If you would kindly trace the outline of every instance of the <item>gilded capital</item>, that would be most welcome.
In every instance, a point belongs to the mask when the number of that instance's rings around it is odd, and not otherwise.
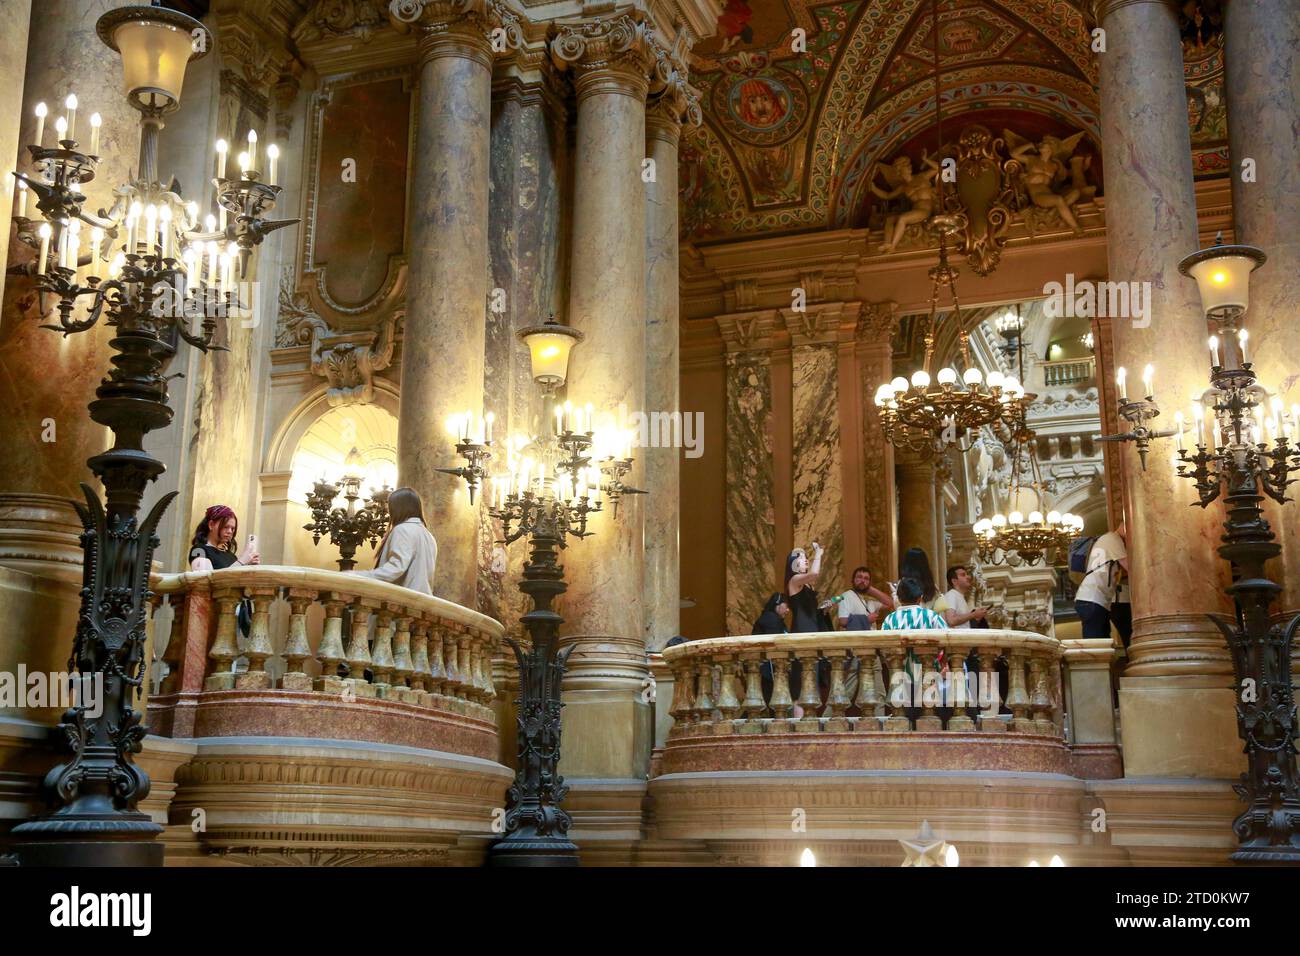
[[[761,312],[740,313],[716,316],[716,321],[727,352],[731,354],[768,351],[772,346],[772,336],[778,327],[777,314],[769,309]]]
[[[896,303],[888,301],[877,303],[864,303],[859,314],[856,332],[859,339],[866,342],[889,345],[898,329],[899,322],[896,310]]]
[[[559,70],[574,72],[577,95],[580,99],[594,92],[621,92],[644,97],[653,85],[662,86],[653,31],[643,13],[631,11],[613,17],[554,24],[551,29],[550,50],[552,61]]]
[[[702,112],[698,93],[687,82],[685,71],[673,68],[668,71],[668,77],[659,91],[651,96],[647,105],[647,128],[650,133],[676,142],[683,123],[695,126],[702,125]],[[666,55],[659,62],[668,62]]]

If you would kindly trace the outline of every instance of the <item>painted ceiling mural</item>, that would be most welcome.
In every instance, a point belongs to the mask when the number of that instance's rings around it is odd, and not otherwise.
[[[1023,143],[1050,144],[1044,155],[1060,163],[1053,190],[1066,192],[1071,176],[1080,196],[1091,197],[1101,183],[1096,65],[1085,20],[1076,0],[939,0],[937,39],[941,71],[942,128],[936,130],[934,108],[935,34],[930,0],[726,0],[715,36],[699,44],[691,54],[692,82],[702,93],[706,123],[686,134],[681,150],[681,220],[684,239],[707,240],[747,234],[845,227],[887,228],[909,204],[880,195],[899,192],[909,166],[920,175],[941,149],[956,156],[959,141],[969,138],[1003,168]],[[1208,45],[1189,52],[1188,96],[1199,175],[1218,174],[1226,160],[1226,135],[1222,127],[1222,57]],[[1005,194],[1015,175],[1001,183]]]

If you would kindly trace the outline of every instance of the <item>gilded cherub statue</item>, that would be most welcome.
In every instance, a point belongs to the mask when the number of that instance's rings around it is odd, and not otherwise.
[[[1072,209],[1083,195],[1084,189],[1070,179],[1079,180],[1083,163],[1071,163],[1071,157],[1085,133],[1081,131],[1063,140],[1048,134],[1037,145],[1004,128],[1003,134],[1012,158],[1021,164],[1020,180],[1030,201],[1039,208],[1056,211],[1064,223],[1077,235],[1082,232]],[[1075,176],[1071,176],[1071,166],[1075,166]]]
[[[905,155],[897,157],[891,165],[876,162],[869,180],[870,188],[876,196],[888,200],[904,194],[910,203],[910,208],[887,219],[884,227],[885,241],[879,247],[880,252],[892,252],[901,240],[909,226],[926,222],[934,212],[936,188],[935,183],[940,170],[940,165],[923,151],[922,156],[923,169],[914,173],[911,159]],[[876,177],[882,174],[891,188],[883,191],[877,184]]]

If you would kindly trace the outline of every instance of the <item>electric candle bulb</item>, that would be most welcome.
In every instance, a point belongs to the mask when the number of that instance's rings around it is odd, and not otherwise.
[[[67,121],[65,117],[59,116],[56,120],[55,126],[56,132],[56,140],[60,142],[66,139],[67,129]]]
[[[198,206],[197,202],[191,201],[186,204],[187,226],[187,230],[193,230],[198,221]]]
[[[145,235],[144,239],[145,251],[145,256],[152,253],[156,235],[157,208],[155,204],[151,203],[145,209],[144,220],[145,218]]]
[[[555,405],[555,434],[560,435],[563,430],[563,407],[559,405]]]
[[[494,413],[490,412],[485,416],[485,427],[486,431],[485,436],[486,443],[492,443],[493,433]]]
[[[585,415],[584,426],[586,434],[591,435],[593,432],[593,407],[592,403],[587,403],[585,406]]]
[[[269,159],[269,170],[267,182],[271,185],[277,185],[277,170],[279,154],[279,149],[277,145],[273,143],[267,146],[267,155]]]
[[[70,93],[65,101],[65,107],[68,111],[68,139],[75,139],[75,128],[76,112],[78,104],[78,99],[74,93]]]
[[[90,118],[91,132],[89,155],[98,155],[100,131],[102,123],[102,116],[97,112],[92,114]]]
[[[52,229],[49,223],[42,223],[38,231],[40,238],[40,244],[37,275],[45,275],[49,250],[49,244],[52,233]]]
[[[227,252],[230,262],[230,275],[227,281],[228,285],[226,292],[233,290],[233,281],[235,277],[235,271],[239,266],[240,262],[238,244],[232,241],[227,245]]]
[[[1183,431],[1184,417],[1182,411],[1176,411],[1174,415],[1174,420],[1176,432],[1177,450],[1182,451],[1184,447],[1183,438]]]
[[[1245,329],[1240,329],[1237,335],[1240,353],[1240,357],[1242,365],[1248,364],[1247,349],[1248,331]]]
[[[19,180],[17,185],[18,193],[18,209],[17,216],[21,218],[25,218],[27,195],[27,186],[25,180]]]
[[[1125,368],[1121,366],[1117,370],[1116,375],[1116,379],[1119,395],[1121,401],[1127,401],[1126,382],[1127,373]]]
[[[1218,350],[1219,342],[1217,335],[1212,335],[1209,339],[1209,346],[1212,353],[1212,366],[1216,368],[1220,366],[1219,354]]]
[[[226,160],[229,147],[227,142],[224,138],[219,138],[215,144],[215,148],[217,155],[217,178],[221,179],[225,177]]]
[[[1144,367],[1143,376],[1144,395],[1151,398],[1154,394],[1153,385],[1154,368],[1152,364],[1148,364]]]
[[[251,167],[250,162],[250,155],[246,152],[242,152],[238,154],[237,160],[241,174],[246,174]]]
[[[37,124],[35,138],[35,142],[38,147],[43,146],[43,138],[45,123],[45,119],[48,113],[48,106],[43,102],[38,102],[35,107],[35,113],[37,120]]]
[[[250,128],[247,135],[248,155],[248,169],[256,169],[256,159],[257,145],[258,139],[256,131]]]
[[[566,400],[563,407],[564,412],[562,421],[563,421],[565,431],[572,431],[572,422],[571,418],[572,406],[570,402]]]
[[[204,224],[205,226],[205,231],[211,233],[216,231],[217,227],[217,222],[216,217],[210,213],[205,216]]]
[[[91,252],[90,275],[98,275],[98,270],[104,233],[101,227],[93,227],[91,231]]]
[[[170,206],[164,204],[159,211],[159,228],[161,235],[161,254],[164,259],[172,257],[171,243],[172,233],[171,225],[172,213]]]

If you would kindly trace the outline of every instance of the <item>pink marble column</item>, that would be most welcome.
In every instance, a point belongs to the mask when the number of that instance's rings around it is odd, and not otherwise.
[[[1236,241],[1263,248],[1269,260],[1251,276],[1250,310],[1245,323],[1250,332],[1252,360],[1263,384],[1278,393],[1288,405],[1300,402],[1300,357],[1293,346],[1300,295],[1300,169],[1297,118],[1300,114],[1300,16],[1294,0],[1229,0],[1225,16],[1226,93],[1228,109],[1232,191]],[[1279,507],[1269,502],[1267,515],[1283,547],[1282,560],[1270,563],[1270,574],[1285,586],[1278,609],[1288,617],[1300,612],[1300,506],[1294,503]]]
[[[426,520],[439,545],[434,587],[436,595],[472,608],[476,603],[479,522],[462,481],[437,472],[436,467],[457,465],[447,419],[467,411],[482,415],[486,316],[489,271],[488,230],[492,56],[488,2],[427,2],[408,0],[400,5],[403,22],[413,22],[420,35],[418,132],[414,155],[406,315],[403,348],[398,458],[399,480],[421,494]]]
[[[1199,245],[1180,41],[1174,4],[1168,0],[1098,0],[1096,13],[1106,35],[1106,51],[1098,56],[1100,66],[1109,280],[1144,284],[1150,295],[1146,318],[1114,317],[1112,331],[1116,365],[1128,368],[1130,393],[1140,390],[1141,370],[1148,361],[1156,366],[1155,393],[1166,422],[1196,394],[1208,387],[1207,328],[1196,287],[1177,272],[1178,262]],[[1171,442],[1156,442],[1143,472],[1135,448],[1123,448],[1134,628],[1128,676],[1231,674],[1230,660],[1222,639],[1205,614],[1225,606],[1219,590],[1223,563],[1216,557],[1220,516],[1191,505],[1193,488],[1174,473]]]

